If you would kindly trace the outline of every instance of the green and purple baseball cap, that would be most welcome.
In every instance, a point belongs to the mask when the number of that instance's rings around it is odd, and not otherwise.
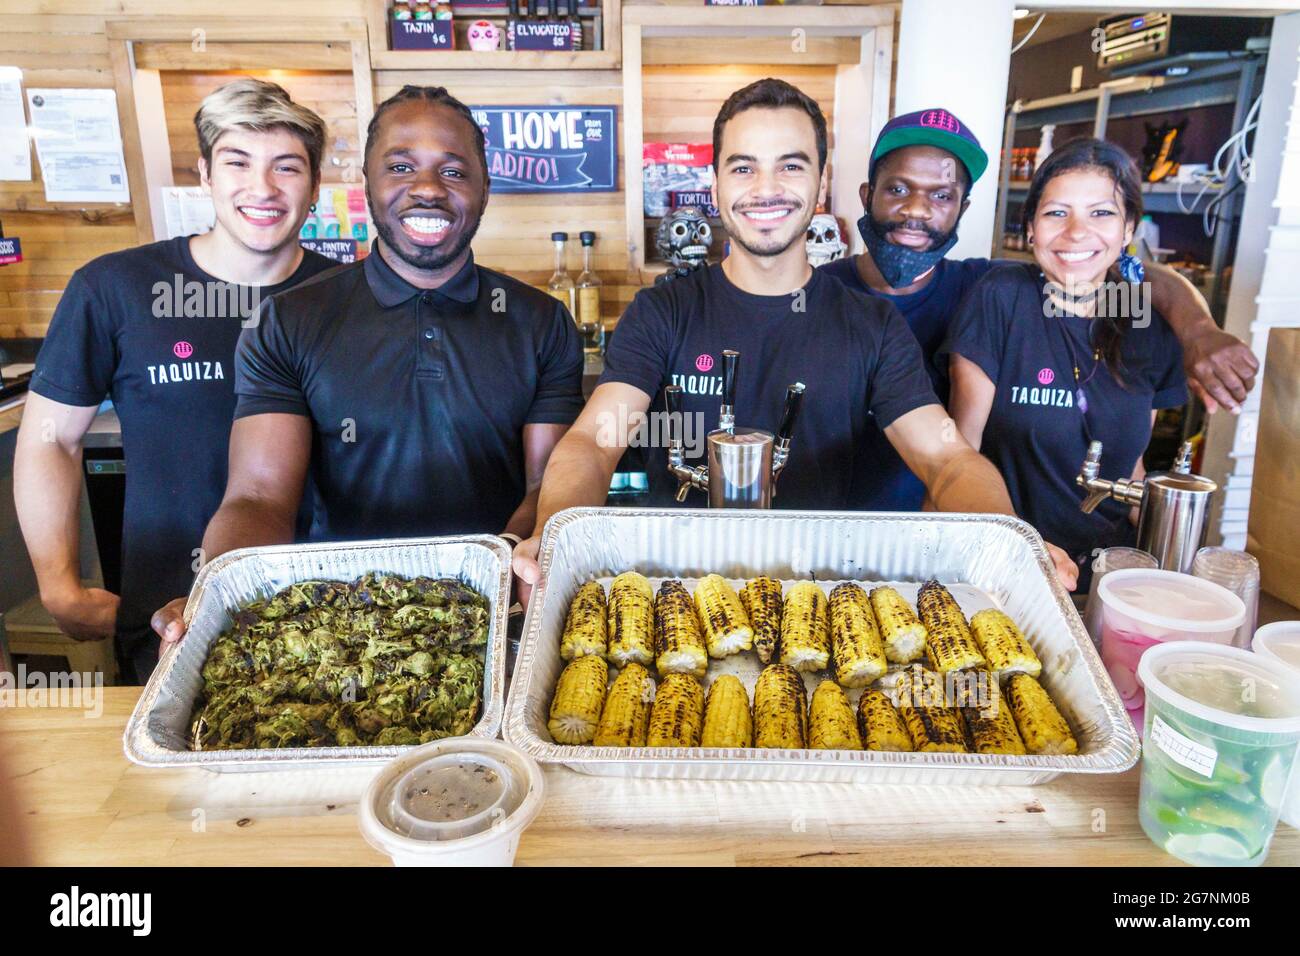
[[[988,157],[975,136],[954,114],[942,108],[931,108],[901,115],[893,118],[881,130],[871,154],[868,178],[874,178],[876,165],[883,156],[902,147],[918,145],[934,146],[954,154],[966,168],[973,186],[988,166]]]

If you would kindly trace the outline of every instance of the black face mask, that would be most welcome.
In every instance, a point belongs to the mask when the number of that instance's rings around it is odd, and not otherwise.
[[[937,244],[929,250],[921,251],[890,242],[868,211],[858,221],[857,225],[867,249],[885,281],[892,288],[904,288],[936,265],[956,243],[958,238],[956,228],[946,236],[933,230],[926,230]],[[871,200],[869,195],[867,205],[869,210]]]

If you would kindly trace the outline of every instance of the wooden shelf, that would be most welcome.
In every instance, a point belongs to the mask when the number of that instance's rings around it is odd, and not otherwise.
[[[495,51],[483,52],[463,50],[435,51],[384,51],[370,53],[373,67],[380,70],[575,70],[613,70],[619,67],[618,54],[612,51]]]

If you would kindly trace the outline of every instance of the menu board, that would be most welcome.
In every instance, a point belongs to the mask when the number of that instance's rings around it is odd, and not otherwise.
[[[472,113],[485,133],[488,169],[493,193],[613,191],[617,189],[617,108],[613,106],[562,108],[535,106],[472,107]]]

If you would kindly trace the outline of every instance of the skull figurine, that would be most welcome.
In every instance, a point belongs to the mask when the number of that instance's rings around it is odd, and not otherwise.
[[[498,50],[501,32],[499,28],[490,21],[481,19],[473,22],[468,27],[467,36],[470,49],[474,51],[493,51]]]
[[[712,230],[706,218],[699,209],[692,207],[682,207],[672,211],[670,215],[661,221],[656,236],[657,253],[672,266],[659,280],[686,274],[704,264],[708,253],[712,238]]]
[[[842,238],[838,222],[833,215],[823,213],[814,216],[808,228],[806,242],[806,251],[809,264],[815,268],[843,257],[848,248]]]

